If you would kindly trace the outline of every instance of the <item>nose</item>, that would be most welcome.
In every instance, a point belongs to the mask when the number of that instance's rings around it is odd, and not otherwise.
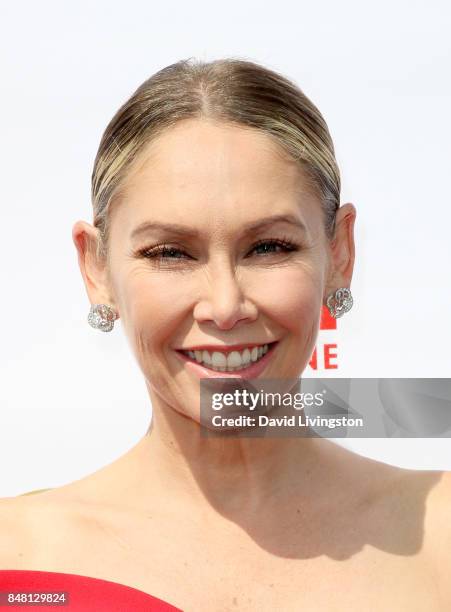
[[[245,320],[249,322],[254,321],[258,314],[257,307],[245,294],[242,280],[238,279],[234,267],[222,261],[215,267],[210,267],[202,291],[202,297],[196,304],[194,310],[194,318],[199,323],[214,322],[219,329],[231,329],[240,321]]]

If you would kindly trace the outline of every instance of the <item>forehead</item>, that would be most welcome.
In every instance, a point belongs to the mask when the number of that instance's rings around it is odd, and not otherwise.
[[[318,199],[305,172],[271,137],[264,133],[247,127],[195,119],[180,122],[164,132],[143,149],[128,175],[124,187],[122,200],[117,212],[129,232],[135,224],[149,220],[199,223],[237,225],[271,214],[299,213],[301,221],[319,213]]]

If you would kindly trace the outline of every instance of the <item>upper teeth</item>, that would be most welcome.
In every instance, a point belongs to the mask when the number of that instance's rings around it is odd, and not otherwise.
[[[182,352],[198,362],[207,365],[209,368],[221,371],[232,371],[245,368],[252,362],[256,361],[268,351],[268,343],[261,346],[247,347],[242,352],[235,350],[227,353],[216,351],[210,352],[206,350],[182,351]]]

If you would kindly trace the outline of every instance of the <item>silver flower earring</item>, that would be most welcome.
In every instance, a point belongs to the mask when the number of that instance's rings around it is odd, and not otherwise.
[[[110,332],[113,328],[115,319],[119,318],[117,313],[109,306],[105,304],[95,304],[91,306],[90,311],[88,317],[88,322],[93,328],[98,329],[105,332]]]
[[[326,303],[332,317],[337,318],[341,317],[344,313],[349,311],[353,304],[353,299],[349,288],[338,288],[335,292],[330,294],[327,299]]]

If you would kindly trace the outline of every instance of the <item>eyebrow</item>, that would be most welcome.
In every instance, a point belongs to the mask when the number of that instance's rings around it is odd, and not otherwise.
[[[198,229],[186,225],[148,221],[140,224],[132,231],[131,236],[132,239],[147,233],[154,231],[167,232],[174,235],[178,235],[188,237],[198,237],[202,234]],[[307,231],[305,224],[298,218],[294,215],[290,214],[275,214],[255,222],[251,222],[243,226],[242,233],[246,234],[255,232],[277,223],[283,223],[292,225],[305,232]]]

